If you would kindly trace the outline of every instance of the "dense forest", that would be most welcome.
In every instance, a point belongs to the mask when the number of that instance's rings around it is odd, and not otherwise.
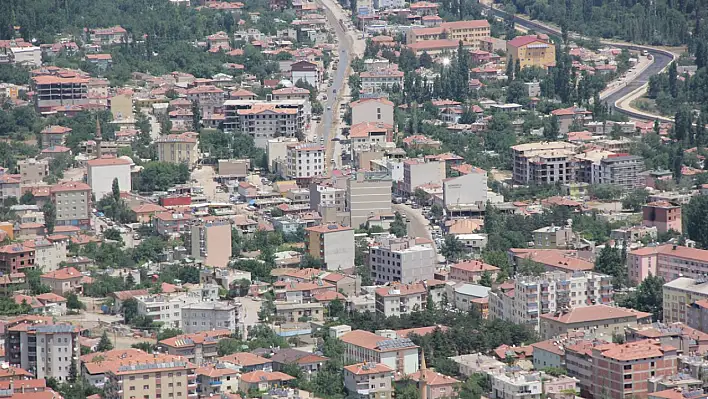
[[[615,38],[638,43],[661,45],[679,45],[689,43],[691,36],[691,31],[696,23],[696,15],[701,16],[700,4],[706,5],[705,0],[511,0],[510,5],[516,6],[516,11],[528,15],[532,18],[567,26],[569,30],[578,32],[589,36],[607,38]]]

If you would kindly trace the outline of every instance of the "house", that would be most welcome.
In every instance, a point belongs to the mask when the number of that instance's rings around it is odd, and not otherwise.
[[[469,260],[450,265],[450,269],[448,277],[451,280],[473,283],[478,283],[481,278],[486,274],[488,274],[494,282],[500,269],[496,267],[480,261],[472,260]]]
[[[273,362],[273,371],[284,371],[285,366],[292,364],[297,365],[302,370],[303,374],[307,379],[315,375],[324,365],[329,359],[326,357],[303,351],[295,349],[283,348],[275,352],[270,359]]]
[[[572,107],[558,109],[551,111],[551,115],[557,118],[559,126],[559,134],[566,134],[572,129],[570,129],[573,124],[583,125],[587,122],[592,120],[592,112],[580,107],[570,106]]]
[[[288,383],[296,378],[281,372],[270,372],[258,370],[243,374],[242,373],[239,385],[239,390],[243,392],[260,391],[266,391],[287,386]]]
[[[425,368],[407,376],[416,386],[420,390],[426,389],[425,396],[429,399],[438,399],[456,397],[460,381],[454,378],[434,371],[429,369]]]
[[[339,337],[345,346],[344,359],[345,364],[351,363],[372,362],[384,364],[398,373],[407,374],[414,373],[419,370],[419,358],[418,349],[420,348],[407,338],[402,339],[396,338],[387,338],[367,331],[359,330],[355,330],[343,334]]]
[[[365,98],[350,103],[352,113],[351,120],[351,125],[353,126],[364,122],[381,123],[391,126],[394,126],[394,103],[387,99],[382,97],[380,98]]]
[[[672,230],[676,232],[682,232],[682,210],[681,206],[675,205],[666,201],[655,201],[644,205],[642,209],[643,219],[643,225],[649,227],[656,227],[658,233],[666,233]]]
[[[361,72],[359,76],[361,81],[361,89],[363,92],[370,93],[380,92],[384,89],[391,89],[395,87],[403,89],[403,84],[404,72],[394,69],[384,69],[380,70]]]
[[[356,392],[358,397],[364,399],[391,399],[393,392],[392,382],[394,377],[394,369],[382,363],[368,362],[364,362],[345,366],[343,371],[344,375],[344,385],[348,392]]]
[[[103,199],[107,194],[112,193],[113,180],[118,180],[119,190],[123,192],[128,192],[132,190],[131,167],[132,160],[121,158],[104,157],[87,161],[87,182],[97,201]]]
[[[226,365],[242,373],[247,373],[255,371],[260,371],[271,372],[273,369],[273,361],[269,359],[247,352],[240,352],[224,356],[217,358],[218,362]]]
[[[291,81],[295,83],[302,81],[307,83],[314,88],[318,88],[321,80],[321,72],[319,66],[315,63],[303,60],[296,62],[291,65]]]
[[[63,295],[72,292],[82,292],[83,287],[81,282],[84,276],[83,274],[73,267],[68,267],[44,274],[40,276],[40,283],[48,285],[53,292],[58,295]]]
[[[238,391],[239,375],[239,371],[218,363],[217,364],[204,366],[196,369],[198,389],[197,387],[198,392],[206,397],[218,397],[223,398],[225,394]]]
[[[136,215],[138,223],[150,223],[154,215],[167,211],[167,209],[159,205],[145,202],[138,205],[132,206],[131,209]]]

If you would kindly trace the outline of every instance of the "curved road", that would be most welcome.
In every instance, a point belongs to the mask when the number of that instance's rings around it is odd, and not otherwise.
[[[658,116],[643,113],[639,113],[634,110],[625,108],[619,104],[619,101],[641,87],[648,83],[650,77],[662,71],[671,63],[675,56],[670,52],[656,48],[638,45],[604,41],[600,43],[611,45],[616,47],[639,51],[646,50],[653,56],[653,62],[645,70],[640,73],[625,86],[613,92],[603,99],[611,105],[617,111],[637,119],[653,121]],[[557,36],[561,35],[560,31],[541,23],[516,16],[514,23],[528,29],[532,29],[537,32]],[[504,17],[508,15],[505,11],[494,8],[486,8],[495,16],[500,17]],[[574,34],[570,36],[578,37],[580,35]]]

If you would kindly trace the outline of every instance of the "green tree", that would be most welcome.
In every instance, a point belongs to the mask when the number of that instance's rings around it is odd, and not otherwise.
[[[436,203],[431,206],[430,211],[431,215],[433,219],[438,221],[442,220],[444,215],[444,211],[442,207],[437,203]]]
[[[600,252],[596,259],[595,265],[595,269],[597,272],[613,276],[614,278],[613,284],[614,284],[616,288],[622,287],[627,285],[627,272],[624,260],[623,261],[621,252],[617,246],[605,245]]]
[[[453,235],[446,235],[441,248],[441,253],[448,261],[453,262],[457,262],[466,255],[465,247],[463,243]]]
[[[395,212],[395,216],[394,220],[390,225],[389,232],[397,237],[402,237],[406,236],[407,232],[407,228],[406,223],[403,219],[402,215],[398,212]]]
[[[557,116],[554,115],[548,118],[544,124],[544,129],[543,136],[548,140],[556,140],[560,133],[560,129],[559,122]]]
[[[537,276],[542,274],[546,271],[544,265],[529,258],[530,259],[523,259],[519,262],[517,272],[518,275],[524,275]]]
[[[492,287],[493,281],[494,283],[492,275],[489,271],[485,271],[482,275],[479,281],[480,285],[488,287]]]
[[[21,197],[20,198],[20,204],[25,205],[32,205],[36,204],[36,200],[34,194],[30,191],[25,191]]]
[[[106,331],[104,331],[96,348],[97,353],[98,352],[102,352],[111,350],[114,348],[113,344],[110,340]]]
[[[708,196],[699,195],[693,197],[689,203],[685,206],[683,211],[684,215],[683,219],[686,227],[685,228],[687,234],[690,239],[696,241],[698,246],[705,249],[708,248]]]
[[[56,209],[53,202],[49,201],[44,204],[42,209],[44,217],[47,234],[53,234],[56,221]]]
[[[647,201],[648,197],[648,192],[643,188],[638,188],[626,194],[622,201],[622,205],[624,209],[628,209],[632,211],[636,212],[640,211]]]
[[[645,312],[651,313],[655,321],[663,321],[663,286],[665,282],[660,276],[654,276],[650,274],[637,286],[636,290],[622,296],[618,300],[618,305],[630,308]]]
[[[115,202],[119,202],[121,200],[119,182],[117,178],[114,178],[112,184],[112,195],[113,199]]]
[[[138,304],[136,298],[130,298],[122,302],[122,309],[124,320],[126,324],[131,324],[132,320],[138,316]]]
[[[66,305],[68,309],[72,309],[77,310],[85,309],[85,305],[81,302],[76,294],[72,292],[70,292],[65,295],[65,299],[67,300],[67,304]]]
[[[181,329],[173,328],[167,328],[159,331],[157,335],[157,340],[159,341],[178,336],[183,334],[183,332]]]

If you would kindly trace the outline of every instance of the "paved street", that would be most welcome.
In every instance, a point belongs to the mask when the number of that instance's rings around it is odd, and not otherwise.
[[[408,235],[416,237],[423,237],[432,240],[432,236],[428,227],[430,222],[422,215],[422,211],[419,209],[414,209],[407,205],[403,204],[393,204],[392,208],[394,212],[398,212],[405,216],[408,220]]]

